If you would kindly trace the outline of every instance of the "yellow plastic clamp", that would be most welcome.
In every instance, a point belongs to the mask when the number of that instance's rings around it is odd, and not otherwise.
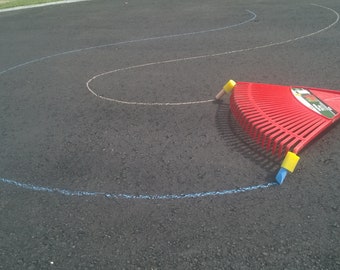
[[[297,164],[300,159],[300,157],[294,153],[289,151],[288,151],[281,165],[282,168],[284,168],[290,172],[293,173]]]

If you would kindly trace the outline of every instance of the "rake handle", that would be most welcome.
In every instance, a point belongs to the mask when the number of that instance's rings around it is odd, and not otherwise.
[[[215,97],[216,101],[217,100],[221,99],[224,95],[224,94],[229,93],[232,91],[236,84],[236,82],[232,80],[229,80],[223,87],[220,91]]]
[[[222,98],[226,93],[224,89],[222,88],[219,93],[215,96],[215,99],[218,100]]]

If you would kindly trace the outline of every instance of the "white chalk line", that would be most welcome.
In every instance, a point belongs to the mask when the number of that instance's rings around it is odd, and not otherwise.
[[[290,39],[278,42],[266,44],[254,47],[223,52],[219,53],[202,55],[182,58],[173,59],[148,63],[121,68],[109,71],[96,75],[89,80],[86,84],[88,91],[98,98],[108,101],[128,105],[155,106],[170,106],[193,105],[198,104],[209,103],[214,101],[214,99],[202,100],[197,101],[179,102],[146,102],[126,101],[112,98],[100,95],[96,93],[93,88],[90,87],[90,83],[99,77],[118,72],[124,71],[151,66],[164,64],[175,63],[183,61],[189,61],[207,58],[229,55],[229,54],[240,53],[282,45],[297,41],[306,38],[316,35],[329,29],[339,22],[340,16],[338,12],[328,7],[316,4],[310,4],[318,7],[326,9],[332,12],[336,15],[336,19],[332,23],[325,27],[317,31],[310,33],[297,37]]]
[[[99,49],[117,46],[122,45],[131,44],[140,42],[144,42],[171,38],[188,36],[192,35],[203,34],[213,32],[221,31],[232,28],[237,27],[250,22],[256,19],[257,15],[253,11],[247,10],[246,11],[253,16],[242,22],[234,24],[212,29],[184,33],[167,35],[151,37],[144,38],[117,42],[108,44],[104,44],[85,48],[72,50],[51,55],[31,60],[8,68],[0,72],[0,76],[8,72],[28,65],[46,60],[57,57],[72,54],[86,51],[90,50]]]
[[[37,4],[24,6],[15,7],[3,9],[0,9],[0,13],[12,11],[15,11],[29,9],[41,7],[44,7],[53,5],[57,5],[73,3],[79,2],[92,1],[90,0],[63,0],[59,1],[46,3]]]
[[[218,196],[241,193],[255,190],[268,188],[277,185],[275,182],[267,183],[259,185],[227,190],[213,191],[202,192],[183,194],[176,194],[150,195],[146,194],[142,195],[124,194],[119,194],[103,192],[74,191],[60,188],[47,187],[24,183],[4,178],[0,178],[0,182],[12,185],[29,190],[53,193],[57,193],[68,196],[103,196],[107,198],[124,199],[136,199],[159,200],[186,199],[200,198],[210,196]],[[254,12],[247,10],[247,12],[253,15],[251,18],[240,23],[219,28],[187,33],[171,35],[126,41],[115,43],[90,47],[82,49],[74,50],[35,59],[9,68],[0,72],[0,76],[8,72],[30,64],[60,56],[67,55],[73,53],[81,52],[87,50],[116,46],[126,44],[167,38],[180,37],[189,35],[200,34],[211,32],[224,30],[230,28],[242,25],[255,19],[256,15]]]
[[[73,191],[64,189],[45,187],[23,183],[8,179],[0,178],[0,182],[9,184],[26,189],[34,191],[40,191],[54,193],[58,193],[69,196],[104,196],[108,198],[137,199],[160,200],[196,198],[233,194],[276,186],[278,184],[274,182],[259,185],[246,187],[237,189],[216,191],[182,194],[146,195],[118,194],[102,192]],[[214,54],[197,56],[177,59],[168,60],[138,65],[120,69],[105,73],[111,73],[136,68],[159,64],[163,64],[189,60],[192,60],[205,58],[225,55],[240,52],[242,52],[281,45],[317,34],[330,28],[336,24],[339,20],[339,15],[335,10],[320,5],[312,4],[329,10],[336,14],[337,18],[334,22],[326,27],[315,32],[292,39],[275,43],[268,44],[251,48],[244,49],[220,53]],[[36,59],[10,68],[1,72],[0,75],[23,66],[47,59],[63,55],[79,52],[86,50],[111,46],[115,46],[115,44],[107,44],[109,45],[104,45],[77,50],[70,51]],[[137,105],[144,105],[142,102]],[[98,74],[91,79],[99,76]],[[201,102],[209,102],[207,101],[198,101]],[[99,97],[96,93],[92,93]],[[101,97],[102,99],[106,99],[105,97]],[[131,103],[132,102],[127,102],[127,104]],[[87,84],[91,81],[90,79]],[[163,105],[167,103],[162,103]]]
[[[209,191],[205,192],[173,194],[153,195],[146,194],[142,195],[125,194],[123,193],[118,194],[103,192],[79,191],[57,188],[51,187],[47,187],[24,183],[4,178],[0,178],[0,182],[16,186],[27,190],[53,193],[57,193],[68,196],[103,196],[112,199],[128,199],[159,200],[188,199],[201,198],[211,196],[220,196],[245,192],[268,188],[278,184],[274,182],[234,189],[215,191]],[[236,24],[223,27],[195,32],[171,35],[126,41],[115,43],[91,47],[69,51],[35,59],[9,68],[0,72],[0,76],[10,71],[41,61],[56,57],[84,51],[88,50],[120,45],[131,43],[161,39],[166,38],[180,37],[188,35],[201,34],[209,32],[219,31],[245,24],[255,19],[256,15],[254,12],[247,10],[247,12],[253,15],[251,19]]]

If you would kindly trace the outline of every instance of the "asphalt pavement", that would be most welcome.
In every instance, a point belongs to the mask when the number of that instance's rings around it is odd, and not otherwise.
[[[280,186],[274,184],[274,176],[281,164],[253,144],[233,120],[227,99],[214,103],[213,98],[227,80],[246,81],[340,89],[340,25],[339,21],[340,3],[335,0],[321,0],[313,4],[307,1],[237,0],[198,0],[178,1],[128,0],[122,1],[96,0],[0,13],[0,269],[309,269],[340,269],[339,171],[340,165],[340,125],[336,124],[303,151],[296,171]]]

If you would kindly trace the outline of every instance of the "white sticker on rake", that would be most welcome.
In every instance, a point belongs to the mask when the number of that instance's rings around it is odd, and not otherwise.
[[[119,103],[129,105],[157,106],[169,106],[190,105],[206,103],[212,102],[215,99],[201,100],[197,101],[177,102],[146,102],[126,101],[108,97],[98,94],[93,87],[90,86],[91,82],[100,77],[110,74],[140,68],[164,64],[175,63],[185,61],[197,60],[202,59],[214,57],[223,56],[236,53],[241,53],[261,49],[282,45],[296,41],[316,35],[322,32],[327,30],[337,24],[339,20],[339,14],[334,10],[330,8],[323,6],[315,4],[310,4],[328,10],[332,12],[336,15],[336,19],[332,23],[325,27],[317,31],[300,36],[290,39],[273,43],[270,43],[254,47],[228,51],[219,53],[202,55],[183,58],[172,59],[168,60],[153,62],[121,68],[109,71],[96,75],[89,80],[86,84],[88,90],[95,96],[103,100]]]

